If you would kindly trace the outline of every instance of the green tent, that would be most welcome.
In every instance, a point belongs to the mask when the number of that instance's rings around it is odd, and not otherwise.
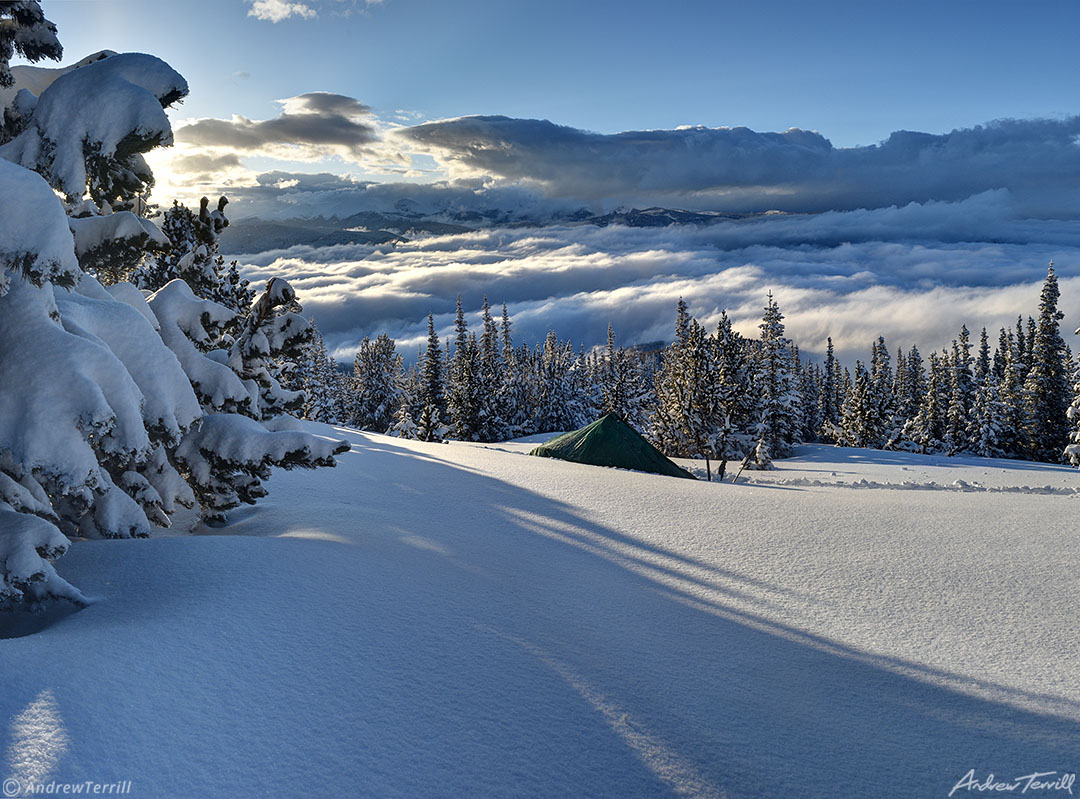
[[[696,479],[688,472],[675,464],[654,447],[637,432],[614,414],[609,414],[582,428],[559,436],[531,450],[528,455],[556,458],[584,464],[621,468],[683,478]]]

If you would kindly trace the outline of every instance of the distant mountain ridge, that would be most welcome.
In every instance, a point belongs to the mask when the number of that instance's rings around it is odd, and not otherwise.
[[[253,217],[234,220],[220,237],[223,252],[259,252],[301,245],[317,247],[351,244],[390,245],[424,236],[458,235],[498,227],[542,227],[554,225],[579,225],[641,227],[660,227],[713,224],[719,221],[742,219],[778,214],[774,212],[740,214],[660,208],[621,208],[607,214],[597,215],[584,208],[568,213],[554,214],[545,218],[532,218],[497,209],[474,210],[444,209],[434,213],[423,213],[399,202],[394,211],[362,211],[346,217],[270,220]]]

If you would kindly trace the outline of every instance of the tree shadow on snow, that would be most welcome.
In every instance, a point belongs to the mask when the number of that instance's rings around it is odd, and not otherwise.
[[[454,462],[452,449],[419,452],[386,439],[340,430],[354,440],[355,450],[343,456],[369,459],[344,496],[340,487],[327,487],[319,509],[336,518],[354,518],[357,540],[376,542],[410,566],[405,576],[444,591],[446,602],[463,603],[476,628],[491,636],[491,646],[531,660],[565,687],[564,699],[579,709],[580,723],[600,721],[657,779],[640,790],[649,795],[682,791],[736,797],[945,796],[969,770],[1007,780],[1034,772],[1076,770],[1080,739],[1080,702],[1048,697],[859,650],[769,619],[769,609],[783,602],[803,603],[812,613],[815,597],[629,535],[584,515],[572,505]],[[268,527],[257,507],[239,527]],[[318,492],[323,472],[302,480],[306,491]],[[987,660],[1007,642],[987,642]],[[532,700],[528,686],[519,688],[522,707]],[[572,476],[561,483],[573,492]]]

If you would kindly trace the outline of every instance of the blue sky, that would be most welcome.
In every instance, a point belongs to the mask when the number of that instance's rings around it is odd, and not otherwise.
[[[372,5],[346,0],[308,0],[318,16],[270,22],[251,17],[245,0],[45,0],[45,13],[57,24],[70,61],[99,48],[146,51],[161,56],[187,77],[193,89],[181,112],[182,116],[267,118],[276,112],[275,100],[321,89],[354,97],[384,115],[406,108],[425,120],[479,113],[543,119],[602,133],[689,125],[746,126],[761,131],[780,131],[793,126],[820,132],[839,147],[876,143],[897,129],[943,132],[1004,117],[1056,117],[1077,112],[1078,101],[1070,61],[1080,20],[1080,4],[1068,2],[769,2],[568,2],[564,0],[461,0],[455,3],[391,0]]]

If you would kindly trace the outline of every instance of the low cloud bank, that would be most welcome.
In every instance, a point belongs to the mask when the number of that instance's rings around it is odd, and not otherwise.
[[[433,313],[445,336],[451,329],[456,294],[475,317],[485,293],[493,304],[509,303],[518,340],[539,341],[550,328],[586,347],[601,343],[610,320],[622,344],[671,339],[675,301],[683,296],[696,316],[711,325],[725,308],[745,335],[754,335],[767,290],[772,290],[786,315],[789,332],[806,352],[819,353],[830,334],[843,358],[864,357],[872,338],[885,334],[892,348],[917,344],[924,350],[947,344],[963,322],[974,329],[1012,324],[1017,314],[1034,314],[1047,263],[1052,257],[1062,279],[1062,305],[1066,328],[1080,317],[1080,223],[1016,218],[1008,193],[992,192],[958,203],[934,203],[876,210],[724,221],[713,225],[651,229],[581,225],[490,229],[467,234],[422,238],[392,247],[344,246],[320,248],[298,247],[246,257],[249,277],[259,281],[278,274],[291,280],[337,356],[348,360],[362,337],[388,332],[410,356],[424,338],[426,314]]]

